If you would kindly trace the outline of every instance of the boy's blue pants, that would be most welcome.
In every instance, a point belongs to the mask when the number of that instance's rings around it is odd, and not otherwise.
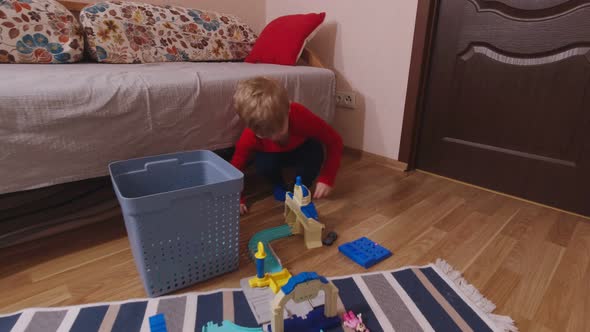
[[[280,186],[285,187],[285,182],[282,176],[282,169],[287,168],[295,168],[296,175],[302,177],[303,184],[311,189],[313,182],[319,174],[324,160],[324,149],[322,144],[318,141],[311,139],[307,139],[304,143],[294,150],[287,152],[257,152],[255,158],[255,164],[257,173],[269,179],[273,186]]]

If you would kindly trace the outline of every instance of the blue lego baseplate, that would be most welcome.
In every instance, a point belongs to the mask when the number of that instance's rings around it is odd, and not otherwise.
[[[392,252],[365,237],[363,237],[354,241],[343,244],[339,246],[339,251],[352,260],[365,268],[368,268],[389,257],[392,256]]]
[[[151,332],[167,332],[167,329],[164,314],[159,314],[149,317],[149,321],[150,329]]]
[[[305,318],[295,316],[284,320],[284,332],[313,332],[328,331],[331,329],[339,328],[341,324],[341,320],[338,316],[332,317],[324,317],[324,306],[318,306],[308,313]],[[270,325],[269,326],[269,331],[273,332]]]
[[[297,285],[310,281],[319,279],[322,283],[327,284],[328,282],[325,277],[321,276],[314,272],[303,272],[291,277],[287,283],[281,289],[283,293],[287,295],[291,293]]]

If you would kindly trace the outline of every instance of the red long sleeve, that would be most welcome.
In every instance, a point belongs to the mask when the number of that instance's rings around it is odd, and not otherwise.
[[[313,138],[323,143],[326,149],[326,155],[323,167],[317,181],[333,186],[337,172],[339,168],[343,149],[343,142],[341,136],[328,124],[323,120],[314,114],[302,105],[296,103],[292,103],[291,108],[291,112],[293,116],[290,123],[293,127],[292,134],[298,134],[304,137]]]
[[[257,138],[251,130],[247,128],[242,133],[236,145],[235,151],[231,161],[232,165],[243,172],[247,164],[252,155],[255,151],[257,146]]]
[[[248,161],[256,151],[269,152],[286,152],[294,150],[308,139],[313,138],[323,143],[326,148],[326,156],[323,167],[317,181],[332,186],[340,165],[343,143],[339,134],[328,124],[310,111],[303,105],[296,103],[291,103],[289,115],[289,139],[286,145],[280,145],[270,140],[258,138],[253,131],[248,128],[244,130],[236,145],[236,148],[231,162],[233,166],[242,171],[245,169]]]

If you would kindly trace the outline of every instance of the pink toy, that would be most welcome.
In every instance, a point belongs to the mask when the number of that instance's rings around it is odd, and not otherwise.
[[[364,325],[361,314],[359,312],[359,314],[355,316],[353,312],[349,311],[348,313],[343,314],[343,321],[345,326],[354,329],[355,332],[370,332],[368,328]]]

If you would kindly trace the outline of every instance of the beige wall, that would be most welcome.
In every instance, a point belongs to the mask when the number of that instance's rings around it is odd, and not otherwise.
[[[267,22],[279,16],[287,14],[325,11],[327,15],[324,26],[311,42],[310,46],[329,67],[335,70],[338,80],[337,89],[357,91],[358,110],[337,109],[335,126],[343,136],[346,145],[391,158],[398,159],[401,129],[417,4],[417,0],[394,1],[390,0],[374,0],[368,1],[346,0],[266,0],[266,16]]]

